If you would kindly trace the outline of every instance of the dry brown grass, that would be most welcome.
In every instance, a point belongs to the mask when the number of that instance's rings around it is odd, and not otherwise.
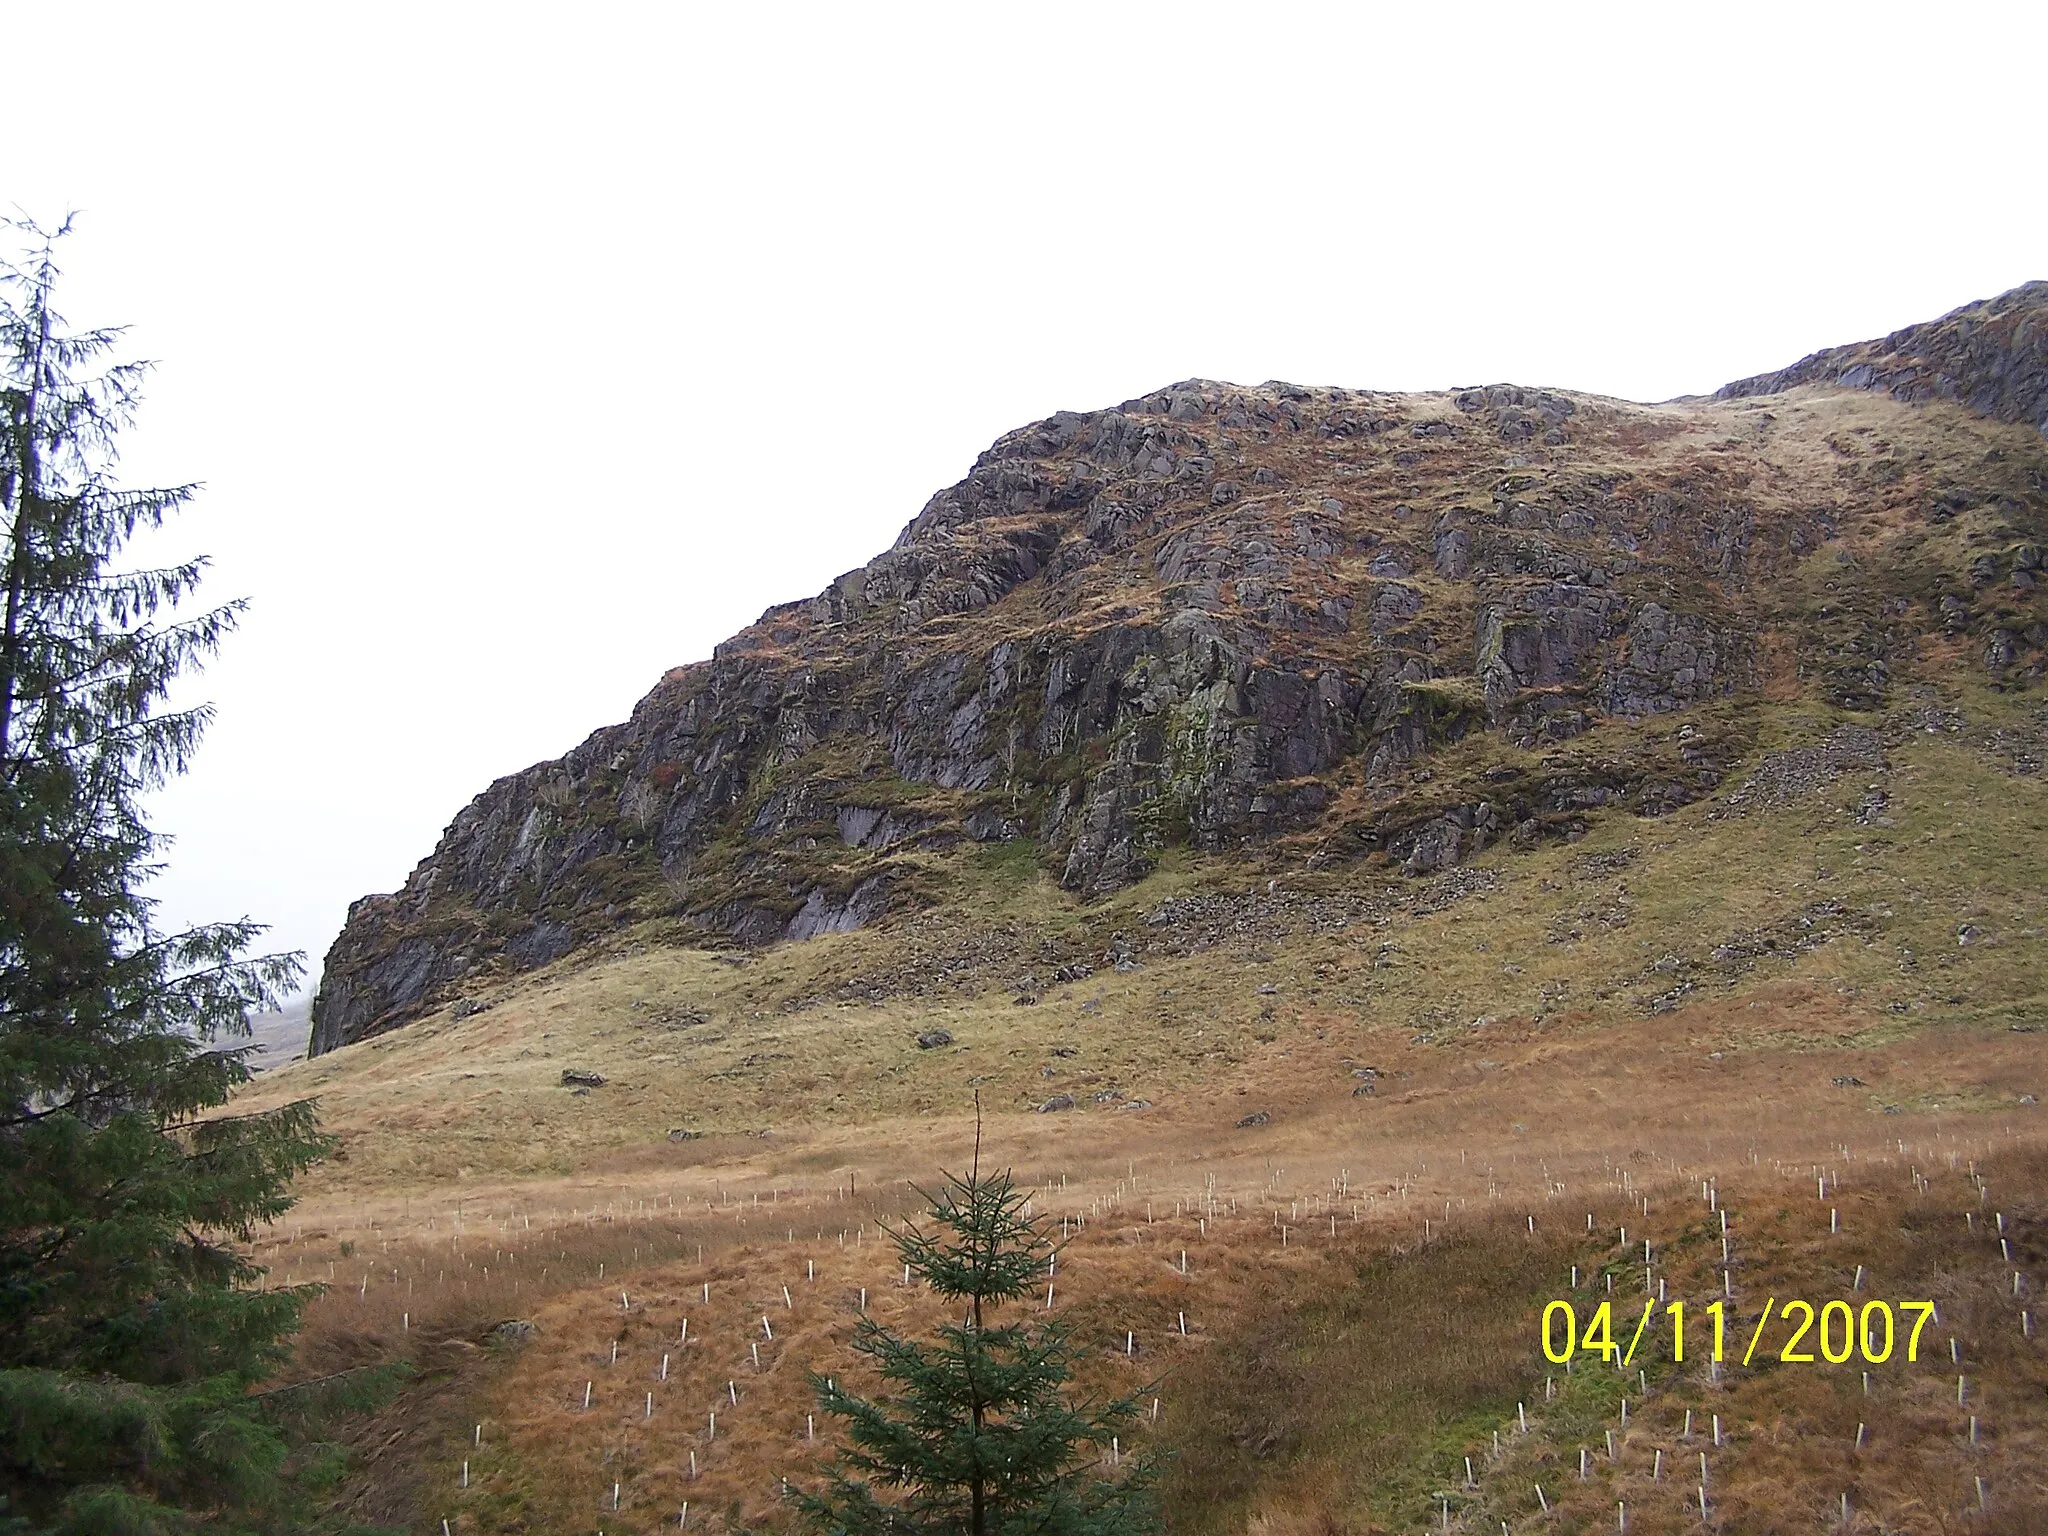
[[[1681,1369],[1669,1364],[1667,1340],[1649,1368],[1647,1394],[1625,1376],[1584,1368],[1524,1441],[1515,1437],[1466,1510],[1468,1529],[1487,1530],[1503,1516],[1522,1529],[1536,1512],[1535,1483],[1546,1486],[1558,1530],[1612,1526],[1616,1503],[1627,1503],[1631,1531],[1699,1530],[1698,1455],[1707,1455],[1708,1528],[1745,1532],[2039,1530],[2048,1515],[2048,1479],[2041,1474],[2048,1421],[2040,1406],[2048,1370],[2039,1339],[2023,1335],[2021,1315],[2036,1299],[2010,1295],[2010,1273],[2038,1265],[2043,1253],[2043,1149],[1987,1139],[1837,1151],[1835,1157],[1776,1170],[1753,1165],[1722,1182],[1734,1252],[1730,1361],[1710,1380],[1697,1307],[1722,1291],[1718,1228],[1694,1190],[1654,1207],[1630,1234],[1651,1237],[1673,1296],[1692,1299],[1691,1360]],[[1915,1364],[1905,1361],[1906,1329],[1889,1364],[1869,1366],[1866,1391],[1863,1362],[1784,1364],[1772,1358],[1791,1330],[1771,1325],[1749,1370],[1736,1363],[1765,1299],[1810,1301],[1933,1300],[1939,1309]],[[1588,1259],[1617,1274],[1632,1310],[1640,1307],[1642,1268],[1608,1237]],[[1965,1226],[1964,1211],[1988,1216],[2002,1206],[2014,1249],[2009,1264],[1984,1229]],[[1577,1480],[1577,1446],[1589,1446],[1591,1478]],[[1828,1198],[1816,1197],[1815,1168],[1831,1173]],[[1973,1164],[1993,1182],[1983,1191],[1963,1172]],[[1618,1420],[1622,1394],[1634,1410],[1624,1430]],[[1619,1435],[1611,1462],[1603,1444],[1608,1429]],[[1966,1377],[1966,1403],[1956,1402],[1957,1374]],[[1981,1476],[1988,1493],[1980,1511],[1975,1482]],[[1723,1444],[1711,1443],[1718,1414]],[[1962,1363],[1949,1363],[1952,1336]],[[1661,1449],[1664,1476],[1651,1476]]]
[[[1142,970],[1055,984],[1045,954],[1100,957],[1115,932],[1150,938],[1142,916],[1166,896],[1229,879],[1228,867],[1183,859],[1113,902],[1079,906],[1041,875],[963,880],[959,900],[910,923],[770,950],[741,966],[631,938],[616,952],[502,987],[488,1010],[458,1021],[444,1012],[405,1030],[266,1076],[247,1097],[250,1107],[315,1093],[348,1152],[307,1183],[315,1198],[564,1178],[626,1158],[664,1167],[753,1159],[760,1133],[821,1158],[857,1162],[979,1095],[996,1111],[1018,1110],[1058,1092],[1143,1098],[1167,1116],[1215,1087],[1244,1096],[1349,1091],[1342,1055],[1384,1051],[1418,1034],[1441,1043],[1404,1068],[1461,1092],[1494,1047],[1618,1028],[1632,1050],[1647,998],[1686,982],[1691,1048],[1839,1048],[1946,1022],[2004,1027],[2048,1013],[2048,902],[2031,855],[2048,831],[2048,797],[2038,779],[2013,778],[1983,752],[1947,739],[1915,737],[1894,748],[1885,827],[1857,820],[1860,778],[1770,815],[1720,818],[1704,803],[1657,821],[1607,818],[1581,844],[1483,858],[1501,883],[1435,912],[1413,910],[1414,886],[1368,872],[1281,874],[1290,891],[1356,891],[1384,904],[1382,917],[1337,932],[1231,936],[1194,955],[1147,954]],[[1724,966],[1710,956],[1723,940],[1775,925],[1789,933],[1824,904],[1826,941]],[[1771,707],[1753,725],[1763,749],[1814,740],[1833,724],[1827,711]],[[890,978],[950,947],[982,947],[961,978],[910,990]],[[1960,698],[1976,720],[2026,723],[2027,702],[1981,694]],[[565,1066],[605,1072],[609,1085],[579,1098],[560,1086]],[[953,1032],[955,1047],[920,1052],[914,1036],[936,1025]],[[1897,1104],[1934,1103],[1919,1084],[1898,1083]],[[676,1126],[708,1134],[675,1150],[664,1139]],[[1780,1016],[1775,1033],[1730,1009]],[[1982,943],[1957,946],[1964,922],[1983,929]],[[1036,1005],[1015,1004],[1028,974]]]
[[[1188,1378],[1180,1439],[1193,1469],[1172,1485],[1175,1529],[1358,1532],[1447,1527],[1460,1531],[1613,1529],[1625,1503],[1630,1531],[1700,1530],[1698,1456],[1707,1456],[1708,1529],[1747,1532],[2037,1530],[2048,1515],[2048,1479],[2042,1475],[2048,1359],[2019,1317],[2038,1297],[2010,1295],[2009,1274],[2043,1258],[2043,1153],[2038,1146],[1979,1151],[1988,1192],[1946,1165],[1950,1154],[1930,1147],[1919,1182],[1908,1152],[1876,1157],[1841,1148],[1827,1164],[1843,1181],[1821,1203],[1807,1181],[1812,1166],[1732,1169],[1719,1188],[1733,1215],[1737,1311],[1753,1322],[1764,1299],[1932,1299],[1940,1310],[1915,1365],[1902,1358],[1871,1368],[1867,1394],[1860,1364],[1778,1364],[1769,1358],[1788,1330],[1772,1328],[1753,1370],[1739,1366],[1748,1327],[1731,1322],[1731,1362],[1709,1379],[1700,1304],[1721,1292],[1717,1227],[1694,1187],[1651,1182],[1649,1218],[1605,1193],[1590,1203],[1601,1236],[1526,1234],[1513,1219],[1454,1225],[1444,1240],[1389,1252],[1361,1243],[1321,1285],[1283,1289],[1248,1306],[1227,1341]],[[1571,1375],[1542,1360],[1534,1343],[1543,1301],[1572,1296],[1585,1314],[1614,1274],[1617,1310],[1631,1323],[1642,1302],[1641,1238],[1649,1237],[1672,1298],[1691,1301],[1690,1364],[1672,1366],[1667,1335],[1641,1359],[1647,1381],[1582,1361]],[[1963,1209],[1988,1216],[2002,1205],[2014,1257],[2008,1264],[1991,1231],[1965,1226]],[[1966,1377],[1967,1403],[1955,1402],[1957,1371]],[[1631,1230],[1626,1256],[1615,1234],[1624,1220]]]
[[[1785,1057],[1743,1052],[1699,1073],[1679,1019],[1659,1020],[1629,1059],[1601,1058],[1596,1037],[1549,1048],[1529,1066],[1555,1084],[1556,1111],[1538,1130],[1513,1130],[1513,1093],[1487,1072],[1468,1088],[1384,1104],[1283,1101],[1273,1126],[1240,1133],[1190,1113],[1177,1125],[1009,1116],[990,1125],[991,1154],[1042,1186],[1045,1209],[1084,1220],[1062,1268],[1057,1302],[1118,1386],[1166,1373],[1159,1436],[1183,1458],[1167,1489],[1176,1529],[1415,1529],[1458,1456],[1490,1447],[1482,1425],[1541,1383],[1532,1319],[1590,1208],[1605,1233],[1622,1200],[1616,1178],[1652,1193],[1651,1237],[1681,1286],[1701,1216],[1681,1195],[1709,1172],[1759,1245],[1743,1294],[1765,1283],[1823,1300],[1817,1265],[1871,1264],[1871,1283],[1949,1298],[1885,1223],[1915,1218],[1902,1192],[1907,1163],[1938,1177],[1917,1208],[1959,1219],[1947,1157],[1984,1159],[1995,1190],[2040,1170],[2001,1148],[2038,1145],[2028,1114],[1878,1118],[1818,1073],[1787,1074]],[[332,1368],[406,1345],[395,1314],[412,1305],[411,1352],[434,1370],[440,1394],[371,1469],[385,1509],[468,1530],[652,1530],[682,1507],[719,1526],[775,1526],[779,1478],[806,1476],[818,1449],[803,1442],[804,1370],[848,1372],[845,1332],[861,1285],[877,1315],[912,1326],[931,1320],[923,1298],[906,1294],[874,1224],[914,1204],[902,1175],[961,1162],[969,1127],[957,1119],[873,1152],[884,1175],[777,1167],[775,1150],[713,1169],[645,1167],[599,1181],[500,1192],[522,1203],[469,1202],[459,1236],[444,1205],[383,1212],[416,1234],[368,1291],[339,1286],[311,1317],[307,1364]],[[1714,1397],[1744,1453],[1715,1475],[1730,1529],[1781,1529],[1734,1521],[1768,1487],[1824,1488],[1835,1473],[1826,1423],[1799,1394],[1841,1394],[1836,1377],[1786,1372]],[[1542,1430],[1481,1482],[1519,1530],[1517,1465],[1548,1478],[1573,1448]],[[1850,1055],[1856,1071],[1933,1072],[1971,1041],[1944,1033]],[[1563,1531],[1618,1486],[1648,1530],[1658,1496],[1619,1474],[1596,1486],[1548,1486]],[[1844,1236],[1819,1244],[1806,1174],[1817,1162],[1843,1171]],[[2003,1374],[1983,1388],[2011,1406],[1997,1439],[2022,1460],[2041,1417]],[[542,1333],[520,1352],[479,1346],[486,1325],[511,1314],[533,1318]],[[1978,1056],[1974,1071],[2024,1070],[2034,1043],[2017,1036]],[[383,1242],[313,1228],[277,1257]],[[2003,1508],[2028,1486],[2002,1461],[1994,1481]],[[1663,1408],[1636,1406],[1635,1435],[1659,1433]],[[1866,1476],[1852,1494],[1875,1509],[1892,1493]],[[1999,1199],[2014,1226],[2035,1220],[2032,1201]],[[1920,1433],[1914,1455],[1939,1461],[1938,1445]],[[1943,1529],[1912,1523],[1902,1501],[1893,1529]],[[727,1396],[714,1442],[707,1415]],[[1290,1361],[1278,1389],[1263,1369]],[[1538,1240],[1514,1229],[1533,1212]]]
[[[1520,1216],[1496,1210],[1439,1224],[1431,1240],[1388,1243],[1384,1231],[1327,1245],[1321,1265],[1242,1299],[1226,1338],[1179,1381],[1168,1430],[1176,1455],[1164,1492],[1170,1527],[1187,1531],[1343,1532],[1378,1528],[1376,1517],[1420,1507],[1440,1476],[1444,1447],[1481,1439],[1528,1394],[1532,1370],[1530,1345],[1544,1285],[1563,1264],[1569,1238],[1548,1225],[1532,1238]]]
[[[1500,884],[1433,912],[1383,875],[1281,873],[1283,886],[1405,896],[1344,931],[1262,931],[1054,986],[1043,954],[1096,953],[1166,896],[1215,884],[1221,868],[1181,860],[1117,901],[1082,908],[1031,871],[991,864],[955,905],[914,923],[767,951],[742,966],[645,944],[502,987],[488,1012],[421,1025],[264,1078],[249,1105],[316,1091],[349,1154],[308,1181],[304,1206],[258,1246],[277,1278],[334,1278],[308,1319],[297,1375],[409,1355],[422,1381],[360,1436],[353,1508],[422,1531],[651,1531],[691,1500],[692,1524],[776,1526],[780,1477],[808,1475],[803,1370],[845,1370],[848,1308],[862,1285],[879,1314],[915,1326],[930,1310],[894,1283],[875,1226],[914,1203],[906,1183],[965,1163],[978,1090],[993,1156],[1042,1186],[1047,1210],[1088,1219],[1063,1265],[1057,1307],[1099,1351],[1100,1386],[1165,1378],[1158,1442],[1182,1453],[1165,1491],[1176,1530],[1415,1531],[1448,1495],[1454,1530],[1531,1529],[1536,1481],[1557,1508],[1545,1530],[1609,1530],[1623,1498],[1634,1530],[1687,1529],[1680,1484],[1637,1464],[1661,1445],[1672,1469],[1683,1407],[1720,1412],[1735,1434],[1709,1482],[1722,1530],[1814,1530],[1846,1489],[1857,1530],[2025,1529],[2044,1424],[2037,1357],[2004,1336],[1985,1251],[1952,1249],[1966,1190],[1947,1160],[1979,1158],[2026,1245],[2040,1216],[2042,1048],[2048,907],[2034,868],[2048,797],[1970,742],[1916,736],[1893,750],[1886,827],[1856,820],[1859,779],[1770,816],[1600,820],[1583,843],[1488,859]],[[1786,1367],[1713,1385],[1674,1376],[1634,1408],[1619,1462],[1578,1484],[1577,1444],[1600,1446],[1620,1396],[1577,1376],[1493,1462],[1490,1432],[1545,1376],[1530,1321],[1561,1269],[1617,1256],[1552,1246],[1620,1210],[1619,1174],[1653,1199],[1648,1231],[1675,1287],[1703,1284],[1696,1179],[1715,1173],[1746,1240],[1738,1293],[1833,1295],[1844,1263],[1939,1297],[1981,1374],[1980,1446],[1968,1450],[1931,1377],[1888,1379],[1866,1407],[1839,1371]],[[1828,940],[1730,968],[1709,958],[1724,936],[1796,922],[1825,903]],[[965,985],[865,989],[939,946],[986,944]],[[1754,724],[1765,749],[1813,740],[1834,718],[1810,706],[1768,706]],[[1805,1168],[1840,1169],[1844,1234],[1821,1242]],[[482,1344],[488,1325],[517,1315],[542,1328],[524,1350]],[[1968,695],[1974,719],[2024,723],[2025,701]],[[560,1086],[563,1066],[595,1067],[612,1081],[582,1098]],[[1983,1474],[1992,1506],[1967,1524],[1956,1490]],[[1669,1013],[1644,1008],[1676,975],[1694,982]],[[1024,1106],[1062,1090],[1083,1107],[1040,1116]],[[919,1052],[911,1037],[939,1024],[959,1046]],[[730,1380],[739,1394],[710,1441],[708,1413]],[[1094,1106],[1098,1091],[1151,1101],[1142,1112]],[[1381,1070],[1373,1097],[1352,1097],[1360,1065]],[[1853,1456],[1854,1412],[1877,1438]],[[1027,970],[1039,1002],[1012,1001]]]

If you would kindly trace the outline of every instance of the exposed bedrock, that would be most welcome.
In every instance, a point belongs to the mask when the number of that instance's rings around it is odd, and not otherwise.
[[[553,963],[630,924],[661,919],[719,942],[755,944],[849,931],[933,896],[933,854],[978,843],[1014,843],[1084,900],[1140,880],[1170,846],[1282,863],[1374,858],[1421,875],[1495,844],[1563,835],[1604,806],[1657,815],[1709,792],[1744,744],[1716,721],[1776,685],[1855,711],[1884,709],[1901,676],[1935,656],[2016,687],[2039,675],[2047,636],[2048,454],[2048,285],[2036,284],[1937,321],[1730,386],[1717,397],[1652,406],[1504,385],[1422,395],[1191,380],[1099,412],[1062,412],[1004,436],[912,519],[891,548],[809,600],[779,605],[563,757],[499,779],[462,810],[399,892],[359,900],[328,957],[314,1011],[316,1051],[397,1026],[495,976]]]

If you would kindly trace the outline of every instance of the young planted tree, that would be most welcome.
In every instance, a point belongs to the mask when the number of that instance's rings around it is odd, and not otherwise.
[[[811,1378],[823,1411],[846,1421],[846,1439],[823,1491],[792,1490],[791,1499],[811,1528],[837,1536],[961,1536],[1121,1536],[1155,1529],[1149,1468],[1137,1459],[1107,1468],[1115,1441],[1139,1416],[1135,1397],[1093,1404],[1069,1399],[1076,1348],[1059,1324],[992,1323],[990,1313],[1033,1292],[1056,1249],[1040,1227],[1024,1215],[1026,1198],[1006,1172],[983,1178],[976,1165],[966,1179],[950,1176],[930,1202],[929,1225],[896,1233],[895,1243],[910,1272],[963,1313],[926,1343],[904,1338],[863,1314],[856,1327],[853,1348],[873,1362],[894,1393],[870,1400],[851,1393],[833,1379]]]
[[[201,579],[202,560],[156,569],[116,569],[122,547],[188,501],[191,487],[131,491],[112,482],[116,436],[130,421],[147,365],[109,361],[118,330],[70,330],[54,309],[55,250],[59,230],[13,225],[30,243],[23,260],[0,265],[0,922],[0,1530],[144,1532],[222,1521],[240,1530],[272,1500],[288,1445],[248,1387],[280,1366],[309,1290],[265,1290],[235,1244],[290,1206],[290,1179],[328,1150],[308,1101],[259,1115],[214,1115],[250,1069],[219,1037],[248,1034],[247,1010],[273,1004],[301,971],[298,956],[242,957],[261,928],[245,921],[164,934],[143,891],[161,842],[145,825],[140,798],[186,766],[209,711],[164,707],[172,681],[207,658],[233,626],[239,604],[176,614]]]

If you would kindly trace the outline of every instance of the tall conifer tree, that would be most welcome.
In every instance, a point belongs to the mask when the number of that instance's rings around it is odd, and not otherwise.
[[[236,1244],[290,1206],[289,1180],[328,1150],[308,1101],[258,1115],[215,1115],[248,1074],[247,1049],[219,1044],[299,977],[299,956],[242,957],[261,929],[246,920],[165,934],[142,891],[162,843],[145,825],[141,797],[185,768],[210,711],[165,708],[172,681],[207,659],[234,625],[239,603],[181,614],[202,576],[202,559],[153,570],[115,567],[124,545],[186,504],[194,489],[125,490],[113,482],[117,435],[130,423],[147,364],[112,361],[119,330],[71,330],[53,307],[56,245],[70,221],[54,231],[17,223],[27,255],[0,268],[0,1011],[0,1529],[104,1533],[247,1526],[274,1496],[287,1444],[248,1387],[280,1366],[310,1289],[266,1290]]]
[[[871,1399],[856,1395],[834,1379],[811,1377],[822,1410],[846,1422],[846,1441],[821,1491],[792,1490],[791,1499],[811,1528],[837,1536],[1132,1536],[1155,1529],[1149,1468],[1140,1458],[1110,1457],[1138,1417],[1138,1400],[1128,1397],[1097,1404],[1069,1400],[1076,1346],[1060,1324],[994,1323],[991,1313],[1036,1291],[1056,1250],[1042,1226],[1024,1215],[1027,1199],[1007,1172],[980,1176],[978,1138],[975,1164],[967,1177],[949,1176],[931,1200],[927,1228],[907,1227],[894,1236],[901,1260],[938,1296],[962,1309],[961,1321],[940,1326],[930,1343],[906,1339],[863,1313],[852,1346],[873,1363],[893,1394]]]

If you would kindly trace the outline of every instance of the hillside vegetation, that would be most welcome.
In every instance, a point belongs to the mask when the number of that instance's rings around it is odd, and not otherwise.
[[[1057,1304],[1116,1359],[1125,1331],[1146,1337],[1145,1372],[1168,1368],[1157,1435],[1181,1453],[1168,1489],[1175,1529],[1415,1530],[1448,1491],[1455,1529],[1493,1530],[1542,1479],[1567,1531],[1618,1488],[1644,1530],[1682,1514],[1693,1484],[1650,1489],[1628,1458],[1579,1486],[1575,1449],[1619,1409],[1615,1391],[1578,1382],[1494,1463],[1489,1434],[1542,1384],[1536,1318],[1570,1263],[1640,1276],[1580,1228],[1626,1224],[1616,1177],[1655,1193],[1642,1233],[1685,1252],[1660,1273],[1710,1295],[1714,1266],[1699,1263],[1699,1179],[1760,1214],[1748,1263],[1818,1303],[1845,1271],[1816,1238],[1813,1168],[1847,1176],[1853,1253],[1900,1294],[1954,1297],[1999,1356],[1999,1435],[1965,1454],[1931,1404],[1956,1373],[1891,1371],[1922,1411],[1837,1403],[1856,1373],[1806,1368],[1638,1401],[1627,1445],[1648,1446],[1685,1403],[1725,1421],[1714,1495],[1732,1530],[1790,1530],[1846,1488],[1898,1530],[1944,1529],[1988,1466],[2003,1510],[2038,1510],[2039,1354],[1977,1313],[2004,1276],[1979,1242],[1965,1278],[1931,1235],[1962,1223],[1969,1162],[1981,1162],[2027,1268],[2038,1240],[2044,898],[2030,856],[2045,827],[2036,704],[1983,692],[1868,725],[1855,763],[1829,765],[1846,725],[1825,711],[1766,705],[1755,728],[1766,746],[1721,796],[1652,822],[1609,812],[1578,841],[1484,857],[1430,879],[1304,877],[1217,888],[1220,870],[1191,859],[1104,903],[1079,904],[1015,854],[962,853],[955,901],[903,923],[729,959],[636,936],[513,982],[461,1019],[451,1011],[267,1077],[251,1103],[316,1091],[346,1152],[316,1173],[302,1228],[273,1238],[280,1277],[335,1274],[308,1341],[308,1372],[403,1354],[446,1365],[447,1423],[408,1400],[406,1476],[372,1483],[404,1515],[446,1506],[466,1530],[569,1530],[580,1511],[612,1530],[649,1529],[691,1497],[699,1519],[777,1525],[773,1485],[811,1464],[800,1370],[837,1357],[856,1287],[898,1307],[874,1225],[915,1205],[906,1182],[962,1161],[974,1094],[988,1107],[995,1150],[1048,1188],[1045,1208],[1089,1221]],[[1946,1502],[1843,1451],[1837,1418],[1854,1411],[1950,1479]],[[768,1375],[707,1444],[709,1398],[751,1360],[764,1310],[777,1332]],[[497,1434],[459,1501],[460,1433],[487,1417]],[[815,1262],[824,1287],[785,1331],[778,1290]],[[686,1314],[706,1356],[675,1348],[669,1383],[641,1381]],[[540,1327],[523,1349],[482,1343],[506,1316]],[[577,1408],[583,1380],[612,1384],[603,1414]],[[1462,1487],[1468,1441],[1498,1473]],[[614,1335],[637,1375],[606,1375]],[[1213,1377],[1194,1355],[1210,1348],[1237,1362]],[[1328,1491],[1304,1507],[1294,1477]],[[605,1078],[580,1093],[563,1071]]]
[[[567,756],[500,780],[457,816],[433,854],[394,896],[364,897],[328,957],[314,1011],[314,1050],[331,1050],[646,923],[666,923],[673,941],[756,945],[870,927],[878,918],[928,909],[956,896],[945,870],[961,848],[1010,843],[1077,897],[1110,898],[1185,855],[1222,857],[1264,876],[1391,867],[1414,876],[1453,868],[1502,843],[1522,849],[1582,833],[1589,812],[1618,806],[1651,818],[1709,798],[1764,741],[1760,705],[1804,699],[1821,708],[1880,714],[1913,701],[1910,683],[2030,683],[2048,646],[2048,469],[2033,420],[1974,410],[1975,373],[1941,390],[1941,357],[1998,382],[1990,403],[2048,401],[2048,284],[1949,316],[1886,373],[1860,360],[1845,375],[1869,386],[1641,406],[1547,390],[1398,395],[1194,382],[1091,414],[1064,413],[1000,439],[964,481],[933,498],[891,550],[810,601],[776,608]]]
[[[1196,384],[1014,433],[923,511],[890,554],[664,680],[629,722],[483,793],[399,894],[359,902],[323,978],[312,1058],[266,1074],[239,1102],[254,1109],[314,1093],[343,1148],[257,1250],[279,1279],[327,1278],[294,1374],[411,1358],[416,1385],[358,1440],[340,1504],[421,1531],[655,1531],[786,1529],[781,1480],[810,1478],[828,1448],[802,1373],[853,1374],[851,1319],[931,1320],[877,1237],[975,1134],[1071,1238],[1049,1306],[1091,1344],[1096,1386],[1151,1395],[1169,1528],[1193,1532],[1561,1531],[2022,1531],[2048,1522],[2040,1319],[2048,1006],[2043,568],[2048,499],[2041,284],[1704,400],[1652,407],[1508,388],[1423,397]],[[1935,1303],[1917,1361],[1708,1364],[1700,1318],[1720,1298],[1738,1351],[1765,1301]],[[1657,1289],[1690,1309],[1693,1355],[1562,1368],[1541,1349],[1545,1303],[1611,1301],[1629,1328]]]

